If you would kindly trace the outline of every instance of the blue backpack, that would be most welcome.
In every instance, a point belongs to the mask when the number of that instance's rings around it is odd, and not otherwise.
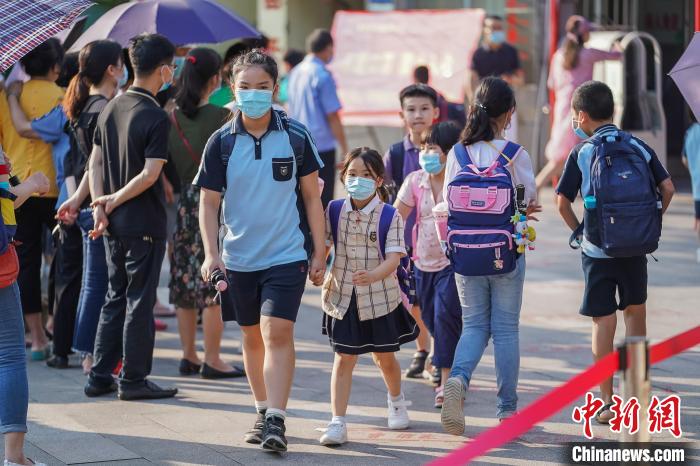
[[[382,209],[377,229],[378,251],[383,261],[386,257],[386,242],[392,221],[397,211],[393,206],[385,203]],[[401,260],[396,273],[400,289],[405,298],[404,305],[415,295],[415,291],[411,285],[410,275],[408,271],[410,262],[408,256],[404,256]],[[333,237],[334,247],[338,244],[338,235],[340,216],[346,199],[337,199],[330,202],[328,206],[331,231]]]
[[[605,254],[611,257],[633,257],[652,253],[657,249],[661,233],[661,204],[655,180],[649,162],[639,148],[630,142],[631,134],[619,130],[616,135],[594,136],[588,141],[596,147],[591,161],[590,174],[591,195],[595,197],[595,205],[587,207],[584,212],[584,234],[589,241],[603,250]]]
[[[448,185],[448,233],[447,240],[448,254],[455,272],[464,276],[484,276],[505,274],[514,271],[518,255],[513,241],[514,225],[511,220],[515,214],[514,189],[510,173],[506,168],[520,152],[521,146],[512,142],[508,142],[499,156],[490,167],[478,167],[473,163],[467,147],[460,143],[454,146],[454,152],[461,170]]]

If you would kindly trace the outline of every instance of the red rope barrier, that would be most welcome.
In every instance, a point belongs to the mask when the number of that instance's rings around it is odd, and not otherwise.
[[[565,383],[536,400],[516,415],[504,421],[497,426],[482,433],[462,448],[453,451],[446,456],[429,463],[430,466],[452,466],[456,464],[465,464],[477,457],[512,440],[527,431],[534,425],[550,417],[575,400],[592,387],[598,385],[617,371],[619,363],[618,352],[615,351],[581,373],[575,376]],[[686,350],[700,343],[700,325],[652,346],[650,350],[650,364],[655,364]]]

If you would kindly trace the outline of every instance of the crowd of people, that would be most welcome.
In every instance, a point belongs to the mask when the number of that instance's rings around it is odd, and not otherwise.
[[[0,165],[0,196],[8,246],[0,264],[4,270],[16,248],[17,275],[0,289],[0,431],[5,434],[6,464],[34,464],[23,456],[27,395],[24,324],[32,361],[48,358],[48,334],[53,333],[49,367],[67,369],[71,352],[80,354],[87,379],[84,394],[93,398],[116,392],[120,401],[174,397],[178,389],[160,387],[148,379],[153,357],[158,282],[165,255],[170,262],[170,303],[175,305],[182,353],[178,372],[208,378],[247,377],[258,417],[244,440],[270,451],[287,451],[285,416],[295,368],[294,326],[307,282],[322,288],[320,332],[327,336],[335,356],[331,378],[331,419],[319,442],[336,446],[348,441],[346,414],[358,355],[371,353],[387,388],[388,428],[405,429],[411,423],[396,351],[413,340],[418,348],[404,376],[430,379],[435,383],[434,401],[445,431],[461,436],[465,425],[463,405],[474,372],[489,341],[493,340],[498,390],[495,416],[503,421],[518,410],[519,320],[526,270],[525,223],[537,221],[539,187],[529,153],[508,134],[516,120],[515,87],[523,80],[519,62],[504,42],[501,19],[491,16],[486,19],[484,47],[474,55],[469,110],[461,117],[429,83],[427,67],[416,68],[415,81],[398,95],[406,136],[382,155],[373,147],[348,148],[340,118],[341,105],[328,64],[333,56],[333,37],[321,29],[308,36],[307,55],[294,51],[286,54],[287,75],[281,79],[276,60],[266,52],[264,40],[238,44],[223,58],[210,48],[177,49],[166,37],[152,33],[133,38],[127,53],[110,39],[93,42],[68,61],[58,40],[49,39],[21,59],[29,81],[10,83],[0,97],[0,142],[5,155]],[[581,313],[593,319],[593,354],[597,360],[612,351],[617,309],[624,311],[628,335],[645,335],[646,254],[656,248],[662,215],[673,196],[673,183],[651,148],[613,125],[614,99],[606,84],[588,80],[593,61],[617,57],[619,53],[581,49],[591,25],[579,17],[568,21],[566,42],[555,57],[550,86],[558,91],[554,134],[547,149],[551,162],[540,180],[548,180],[564,166],[557,190],[559,211],[581,249],[586,286]],[[624,201],[649,214],[638,242],[639,214],[629,220],[616,204],[622,180],[601,184],[590,163],[598,158],[618,167],[621,152],[634,159],[634,175],[649,189],[627,189]],[[223,361],[220,350],[224,321],[236,321],[241,328],[244,368]],[[54,324],[47,330],[42,319],[42,260],[53,248],[48,298]],[[605,405],[595,418],[603,424],[611,418],[612,380],[600,385]],[[580,192],[585,204],[585,227],[570,207]],[[195,345],[200,316],[204,343],[203,359]],[[602,141],[617,147],[614,155],[600,155]],[[348,195],[334,200],[336,176]],[[337,148],[342,154],[339,177],[336,171]]]

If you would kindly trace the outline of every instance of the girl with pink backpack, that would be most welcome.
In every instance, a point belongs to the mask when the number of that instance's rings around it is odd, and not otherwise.
[[[504,80],[489,76],[481,82],[471,106],[461,141],[448,153],[443,195],[448,202],[447,249],[454,271],[462,309],[462,333],[457,346],[449,379],[445,383],[441,422],[448,434],[463,435],[465,424],[463,405],[473,374],[490,339],[493,343],[497,384],[497,419],[504,420],[517,411],[517,389],[520,357],[519,350],[519,321],[525,275],[525,255],[517,251],[515,223],[521,218],[516,213],[516,185],[523,185],[524,197],[522,201],[528,219],[537,220],[530,215],[542,209],[536,202],[535,178],[529,154],[519,145],[505,139],[505,129],[509,126],[515,110],[514,92]]]

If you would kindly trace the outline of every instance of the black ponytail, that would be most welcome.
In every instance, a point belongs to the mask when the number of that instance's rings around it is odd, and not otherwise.
[[[122,60],[122,48],[117,42],[110,40],[98,40],[88,44],[81,49],[78,58],[79,71],[70,81],[63,102],[64,111],[71,121],[76,121],[83,109],[89,97],[90,87],[101,83],[109,66],[118,66]]]
[[[466,125],[462,134],[462,144],[469,145],[482,141],[492,141],[495,137],[496,124],[495,120],[515,107],[515,98],[512,88],[502,79],[495,77],[486,77],[480,84],[476,92],[474,100],[470,107]]]
[[[175,99],[178,107],[187,118],[192,119],[195,117],[199,109],[199,105],[207,85],[212,78],[220,73],[222,61],[218,53],[211,49],[201,48],[195,48],[189,52],[184,62],[183,69],[179,79],[178,93]]]

